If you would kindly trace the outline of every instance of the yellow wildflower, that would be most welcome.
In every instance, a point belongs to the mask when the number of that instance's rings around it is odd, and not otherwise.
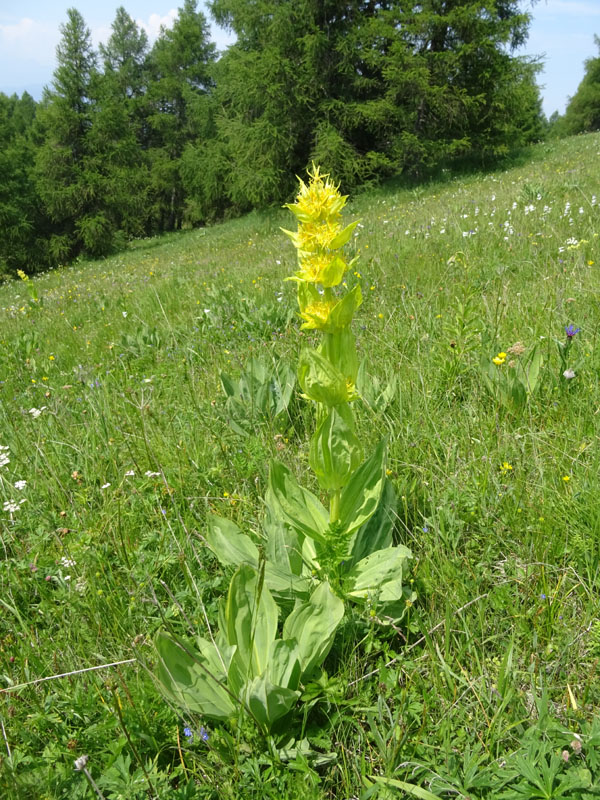
[[[287,204],[288,208],[292,211],[301,223],[314,223],[338,219],[348,197],[340,195],[338,187],[329,180],[329,175],[320,173],[319,167],[313,164],[312,172],[308,173],[311,179],[308,185],[300,179],[300,190],[297,196],[295,204]]]
[[[331,311],[338,301],[319,301],[311,303],[301,310],[300,315],[305,321],[301,328],[310,329],[321,329],[325,328],[328,322]]]

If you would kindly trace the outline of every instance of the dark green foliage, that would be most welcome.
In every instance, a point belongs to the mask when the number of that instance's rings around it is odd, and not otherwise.
[[[213,0],[211,8],[217,21],[235,31],[239,40],[222,58],[217,84],[219,106],[218,135],[233,167],[225,178],[229,199],[242,208],[283,198],[290,190],[291,175],[303,171],[312,159],[337,176],[346,188],[408,169],[414,171],[456,156],[468,156],[482,162],[505,154],[510,148],[538,138],[541,132],[541,112],[533,62],[512,57],[509,51],[525,41],[529,18],[514,0],[491,3],[480,0],[430,0],[419,5],[396,0],[376,4],[362,0],[321,2],[267,2],[256,5],[234,0]]]
[[[564,117],[557,122],[557,128],[562,135],[569,135],[600,130],[600,55],[585,61],[585,74],[575,94],[570,100],[567,106]],[[593,39],[600,52],[600,38],[596,34]]]
[[[0,102],[0,231],[0,268],[33,270],[86,255],[104,256],[130,238],[197,225],[290,198],[296,179],[314,161],[349,190],[404,172],[418,177],[431,168],[460,158],[472,165],[486,164],[545,134],[534,60],[514,57],[512,50],[525,42],[529,20],[520,0],[424,0],[418,6],[407,0],[272,0],[213,0],[208,4],[216,21],[236,34],[237,40],[219,60],[197,0],[185,0],[171,28],[162,29],[153,47],[123,6],[117,10],[110,38],[95,54],[82,15],[70,8],[57,51],[58,67],[34,118],[34,101],[7,97]],[[581,101],[574,97],[569,119],[588,114],[584,122],[569,122],[569,132],[592,128],[598,58],[590,60]]]
[[[31,166],[35,151],[32,132],[36,111],[36,103],[25,92],[21,98],[0,94],[0,274],[21,268],[29,272],[37,265],[46,265],[47,250],[43,235],[47,222],[44,218],[36,195]]]
[[[91,35],[78,11],[68,9],[68,22],[61,27],[62,39],[57,48],[58,66],[54,73],[53,88],[45,90],[38,117],[40,134],[42,141],[36,156],[37,190],[45,209],[55,225],[55,233],[49,245],[56,259],[76,257],[83,250],[95,256],[109,251],[112,235],[102,202],[100,175],[90,147],[89,139],[95,107],[93,96],[93,84],[96,73],[96,57],[91,44]]]
[[[207,134],[206,126],[209,110],[208,92],[213,84],[211,65],[216,56],[215,45],[209,42],[208,24],[204,15],[196,10],[196,0],[186,0],[171,29],[164,30],[152,49],[149,60],[150,79],[147,100],[153,227],[159,231],[180,229],[184,220],[185,195],[182,177],[181,159],[187,143],[203,141]]]

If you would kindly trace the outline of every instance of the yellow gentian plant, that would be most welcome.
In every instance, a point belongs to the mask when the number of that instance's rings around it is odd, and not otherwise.
[[[265,734],[295,707],[303,684],[315,677],[332,645],[336,630],[345,615],[346,602],[369,603],[372,614],[380,613],[384,619],[398,620],[415,597],[403,584],[403,574],[411,551],[391,543],[397,499],[385,471],[385,440],[363,461],[351,404],[356,398],[358,360],[350,322],[361,301],[360,286],[344,292],[343,276],[353,262],[346,263],[341,252],[358,223],[342,226],[341,213],[346,200],[328,177],[314,166],[308,184],[301,181],[297,202],[288,206],[298,221],[298,232],[287,232],[298,250],[298,271],[290,278],[297,283],[302,327],[323,333],[319,347],[301,351],[297,375],[305,397],[315,403],[317,424],[310,443],[309,462],[330,505],[327,510],[317,496],[301,486],[290,469],[276,460],[271,463],[262,540],[258,543],[230,520],[211,515],[204,539],[223,566],[236,568],[219,613],[219,631],[208,639],[199,635],[191,641],[160,630],[155,639],[158,662],[155,674],[163,693],[189,711],[237,724],[242,716],[251,718]]]

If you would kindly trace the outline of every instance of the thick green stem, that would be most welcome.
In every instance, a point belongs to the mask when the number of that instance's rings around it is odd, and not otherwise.
[[[340,514],[340,508],[341,490],[333,490],[330,500],[330,524],[337,522],[339,518]]]

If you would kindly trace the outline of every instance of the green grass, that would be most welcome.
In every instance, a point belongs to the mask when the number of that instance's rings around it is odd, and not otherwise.
[[[278,227],[292,227],[291,214],[274,210],[203,230],[132,243],[127,252],[101,262],[82,263],[34,279],[40,303],[32,303],[22,281],[0,286],[0,442],[9,461],[0,471],[0,503],[17,503],[18,511],[0,510],[0,796],[7,798],[91,798],[97,795],[73,761],[88,754],[87,768],[105,798],[295,798],[407,797],[407,782],[443,798],[597,797],[600,780],[600,678],[599,376],[600,206],[596,201],[600,135],[591,135],[533,148],[521,165],[505,172],[441,180],[410,190],[389,186],[351,198],[346,218],[362,220],[351,248],[360,258],[348,284],[360,279],[365,297],[354,327],[369,375],[383,387],[396,375],[398,390],[390,402],[357,403],[358,429],[367,451],[385,434],[389,437],[389,467],[399,498],[396,537],[413,550],[416,602],[397,631],[355,612],[340,631],[322,678],[307,688],[286,733],[310,741],[313,755],[278,753],[284,738],[265,740],[250,725],[235,733],[169,707],[152,682],[153,634],[164,623],[180,632],[205,632],[230,581],[203,542],[206,513],[227,515],[249,532],[259,530],[269,460],[277,455],[316,491],[307,462],[312,410],[296,395],[283,429],[266,421],[245,438],[230,428],[219,374],[239,375],[251,357],[295,363],[306,336],[299,333],[293,285],[282,280],[295,270],[295,251]],[[539,384],[525,405],[506,406],[485,387],[481,365],[518,342],[543,353]],[[569,323],[581,328],[566,356],[577,377],[565,380],[560,355]],[[115,662],[126,662],[95,671],[78,671]]]

